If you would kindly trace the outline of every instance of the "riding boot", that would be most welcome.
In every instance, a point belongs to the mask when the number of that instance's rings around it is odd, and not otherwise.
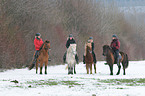
[[[85,64],[85,56],[83,54],[83,64]]]
[[[117,59],[117,66],[121,67],[119,66],[121,66],[119,62],[119,56]]]
[[[34,56],[33,63],[31,64],[35,65],[37,59],[39,54],[39,51],[36,51]]]
[[[117,64],[120,68],[119,59],[119,50],[116,50],[115,52],[116,56]]]
[[[63,62],[66,63],[66,55],[67,53],[65,51],[63,58]]]
[[[96,56],[94,52],[92,52],[93,56],[93,59],[95,65],[96,63]]]
[[[50,57],[48,59],[48,61],[51,61]],[[49,51],[48,54],[49,55]]]
[[[76,63],[79,64],[79,59],[77,55],[78,54],[75,55]]]

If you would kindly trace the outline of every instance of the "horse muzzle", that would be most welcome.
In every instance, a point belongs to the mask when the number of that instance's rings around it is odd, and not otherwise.
[[[105,56],[104,52],[102,55]]]

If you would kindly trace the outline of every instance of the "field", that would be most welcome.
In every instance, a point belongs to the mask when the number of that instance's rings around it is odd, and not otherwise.
[[[121,70],[121,74],[119,76],[115,75],[117,72],[117,65],[114,65],[114,75],[112,76],[109,75],[110,73],[109,67],[106,65],[104,65],[104,61],[101,61],[97,62],[97,74],[94,74],[94,70],[92,75],[90,75],[86,74],[86,72],[85,65],[81,63],[77,65],[76,66],[77,75],[67,75],[67,70],[65,70],[66,65],[64,65],[48,66],[48,73],[47,75],[43,74],[44,75],[35,74],[35,68],[30,71],[26,68],[22,69],[17,69],[9,70],[2,72],[0,72],[0,96],[145,96],[145,91],[144,93],[145,87],[145,61],[131,61],[129,62],[129,66],[126,70],[126,74],[124,77],[123,72],[123,70]]]

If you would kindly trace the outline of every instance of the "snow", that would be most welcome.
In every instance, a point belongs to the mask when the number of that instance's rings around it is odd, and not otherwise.
[[[136,6],[134,7],[119,7],[120,10],[125,13],[136,13],[134,12],[139,13],[145,13],[145,6]]]
[[[119,84],[113,85],[101,82],[99,82],[99,80],[118,79],[136,79],[145,78],[145,61],[131,61],[129,62],[129,66],[126,70],[126,74],[124,77],[123,72],[122,68],[121,70],[121,74],[119,75],[115,75],[117,72],[117,65],[114,65],[114,75],[110,77],[110,71],[108,65],[104,65],[104,61],[100,61],[98,62],[97,63],[97,74],[94,74],[94,69],[92,75],[88,74],[86,74],[86,70],[85,65],[81,63],[77,65],[76,66],[76,70],[77,74],[73,75],[69,75],[67,74],[67,70],[65,70],[66,65],[48,66],[48,74],[46,75],[35,74],[35,69],[33,69],[29,71],[27,68],[23,69],[19,69],[9,70],[4,72],[0,72],[0,96],[145,96],[145,86],[127,86],[123,84]],[[49,85],[45,84],[40,85],[36,84],[40,82],[40,81],[44,82],[45,81],[55,82],[58,84],[54,85]],[[73,81],[77,84],[72,85],[70,84],[63,84],[63,81]],[[10,81],[17,80],[19,83],[16,84],[12,82]],[[44,73],[44,68],[43,71]],[[30,82],[32,83],[27,83]]]

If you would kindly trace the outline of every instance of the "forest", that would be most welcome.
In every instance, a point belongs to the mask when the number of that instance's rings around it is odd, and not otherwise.
[[[118,6],[116,6],[115,2],[110,3],[106,5],[105,3],[100,0],[40,0],[0,0],[0,34],[1,38],[0,39],[0,68],[20,68],[25,67],[31,63],[35,49],[33,44],[36,33],[41,33],[42,40],[50,40],[51,45],[51,49],[50,54],[51,62],[49,62],[49,65],[63,64],[63,56],[66,50],[65,46],[67,39],[68,35],[72,33],[77,43],[77,50],[80,62],[82,62],[82,58],[84,53],[84,47],[85,43],[91,35],[94,39],[96,56],[98,61],[100,60],[104,60],[104,57],[102,55],[102,46],[105,44],[110,45],[112,39],[112,35],[115,34],[118,36],[121,43],[120,51],[126,52],[129,56],[129,60],[143,60],[145,57],[145,37],[144,39],[145,33],[145,13],[141,12],[138,12],[134,9],[133,11],[127,13],[122,11]]]

